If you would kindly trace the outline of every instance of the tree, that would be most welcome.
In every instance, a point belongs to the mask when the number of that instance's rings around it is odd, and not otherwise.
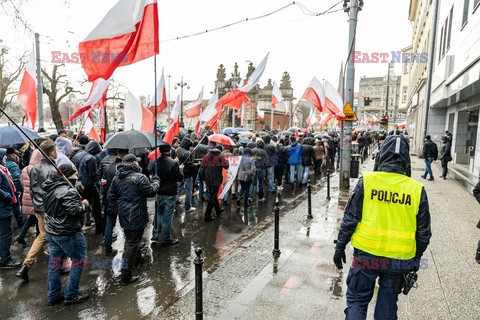
[[[25,58],[25,54],[20,58],[18,66],[13,66],[7,62],[9,61],[16,60],[7,58],[8,48],[2,45],[2,40],[0,40],[0,109],[4,110],[12,105],[13,99],[17,96],[18,92],[18,86],[11,85],[17,81],[24,70],[25,66],[24,60]]]
[[[53,68],[51,75],[49,75],[43,68],[42,71],[44,78],[48,80],[48,84],[44,83],[43,86],[43,92],[48,96],[52,119],[54,123],[57,130],[64,129],[64,127],[59,109],[61,101],[70,94],[75,92],[80,93],[80,91],[74,90],[72,86],[69,85],[68,81],[60,81],[67,76],[64,74],[60,74],[58,68],[64,66],[64,64],[55,64]],[[63,93],[60,92],[63,87]]]

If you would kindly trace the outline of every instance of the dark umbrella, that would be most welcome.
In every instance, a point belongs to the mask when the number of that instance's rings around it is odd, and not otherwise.
[[[287,136],[291,136],[295,134],[289,131],[282,131],[278,133],[277,136],[280,137]]]
[[[155,142],[155,138],[154,134],[149,132],[132,129],[126,131],[120,132],[111,137],[105,144],[103,148],[110,149],[119,149],[142,148],[150,148],[154,147]]]
[[[27,137],[25,137],[19,129],[15,126],[7,125],[9,126],[0,127],[0,146],[11,146],[19,144],[24,144],[29,141]],[[23,126],[19,127],[27,134],[29,138],[34,139],[41,138],[35,131]]]
[[[257,134],[255,135],[262,137],[266,136],[267,134],[268,136],[268,133],[264,131],[259,131],[255,133]]]

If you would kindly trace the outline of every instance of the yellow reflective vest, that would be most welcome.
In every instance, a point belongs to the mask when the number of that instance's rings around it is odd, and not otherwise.
[[[416,253],[416,242],[415,238],[416,228],[416,217],[419,207],[423,185],[410,177],[400,174],[388,172],[363,172],[364,194],[362,217],[352,237],[352,243],[354,247],[374,255],[391,258],[408,259],[413,258]]]

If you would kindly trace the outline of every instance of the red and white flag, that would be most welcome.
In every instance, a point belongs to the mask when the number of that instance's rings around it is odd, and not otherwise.
[[[302,97],[301,100],[306,100],[313,104],[317,109],[319,112],[323,112],[323,109],[325,105],[325,95],[324,90],[321,84],[316,77],[313,77],[313,78],[310,83]]]
[[[275,81],[273,81],[272,98],[272,109],[275,109],[277,103],[283,101],[283,97],[281,92]]]
[[[325,101],[324,112],[330,113],[338,118],[346,118],[343,113],[343,109],[344,105],[341,97],[337,90],[326,80],[323,87],[325,95]]]
[[[106,100],[106,92],[109,82],[101,78],[100,78],[92,82],[92,88],[89,97],[85,103],[70,116],[69,120],[71,121],[83,113],[90,110],[98,104],[102,104],[101,103],[103,96]],[[105,102],[102,103],[105,104]]]
[[[124,122],[126,130],[133,129],[145,131],[149,132],[153,132],[154,128],[155,120],[153,114],[146,108],[141,105],[141,104],[129,90],[125,101],[124,112]]]
[[[103,19],[79,45],[79,52],[82,65],[88,77],[89,82],[99,78],[108,79],[117,67],[129,65],[155,55],[159,53],[159,38],[158,15],[157,0],[121,0],[113,7],[112,7]]]
[[[222,173],[223,179],[221,186],[220,184],[219,190],[217,194],[218,200],[221,200],[227,193],[230,189],[234,182],[237,176],[241,161],[242,156],[230,156],[226,157],[229,163],[229,169],[222,169]]]
[[[91,113],[88,113],[84,124],[83,130],[88,137],[93,139],[97,141],[98,143],[100,140],[100,138],[97,132],[94,127],[91,116]]]
[[[315,114],[315,108],[311,108],[310,114],[309,115],[306,120],[308,127],[309,128],[318,122],[318,120]]]
[[[159,82],[157,86],[157,93],[156,102],[155,99],[155,93],[151,101],[148,109],[152,112],[150,113],[155,114],[155,105],[157,109],[157,114],[162,112],[166,109],[168,105],[166,92],[165,83],[164,73],[164,69],[162,67],[162,74]]]
[[[27,127],[33,130],[35,125],[37,114],[37,96],[36,98],[37,91],[36,89],[37,83],[36,79],[35,52],[33,49],[30,58],[26,65],[26,69],[23,76],[20,86],[18,94],[18,100],[25,110],[25,122]]]
[[[171,112],[170,118],[169,120],[169,124],[166,130],[166,132],[163,138],[163,141],[168,143],[168,144],[172,145],[173,139],[175,137],[180,133],[180,111],[181,107],[180,96],[177,96],[177,99]]]
[[[218,119],[221,117],[223,109],[218,110],[217,107],[218,97],[218,93],[217,89],[213,95],[212,93],[212,96],[207,106],[200,116],[199,119],[202,123],[205,123],[204,127],[210,127],[216,134],[218,131]]]
[[[238,88],[233,89],[226,94],[218,100],[217,104],[219,109],[222,109],[224,105],[237,110],[241,108],[243,102],[248,98],[247,93],[257,85],[265,69],[268,57],[268,53],[259,65],[252,73],[249,78],[245,81],[244,85]]]
[[[325,126],[328,122],[329,121],[331,120],[332,114],[328,113],[330,112],[324,112],[326,113],[322,113],[320,120],[320,122],[321,126]]]
[[[203,85],[202,88],[198,98],[196,101],[191,102],[184,107],[186,118],[191,118],[199,116],[201,111],[201,107],[203,99]]]
[[[261,121],[265,120],[265,111],[260,110],[257,104],[257,119]]]
[[[202,121],[198,120],[196,125],[195,128],[195,133],[198,135],[196,136],[201,136],[201,122]]]

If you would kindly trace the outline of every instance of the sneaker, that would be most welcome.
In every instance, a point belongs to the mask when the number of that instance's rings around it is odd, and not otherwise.
[[[117,255],[118,251],[117,249],[112,249],[111,251],[107,252],[106,251],[105,258],[106,258],[110,259],[115,257]]]
[[[253,201],[252,198],[248,198],[248,204],[251,205]]]
[[[420,176],[424,179],[426,179],[426,175],[422,175]]]
[[[265,200],[265,198],[258,198],[259,203],[260,202]]]
[[[151,240],[152,243],[157,243],[159,239],[157,238],[159,237],[152,237]]]
[[[53,301],[49,301],[47,304],[49,305],[47,306],[53,306],[58,304],[64,301],[64,299],[63,295],[60,295],[58,299],[57,297],[57,299]]]
[[[65,299],[65,305],[70,305],[84,302],[90,299],[88,294],[80,293],[80,291],[77,295],[77,296],[67,299]]]
[[[278,191],[282,191],[283,189],[283,187],[282,186],[278,186],[277,189]]]
[[[190,209],[186,210],[186,213],[188,213],[196,211],[196,207],[191,207]]]
[[[129,278],[131,279],[126,280],[122,280],[121,283],[122,286],[125,286],[135,282],[139,280],[139,276],[137,275],[133,275]]]
[[[15,269],[20,267],[21,265],[22,267],[22,262],[12,259],[11,259],[6,262],[0,264],[0,269]]]
[[[434,180],[433,176],[432,178],[426,179],[429,181],[434,181]]]
[[[179,243],[179,240],[177,239],[173,239],[173,238],[167,241],[163,241],[162,243],[162,246],[170,246],[175,245]]]

